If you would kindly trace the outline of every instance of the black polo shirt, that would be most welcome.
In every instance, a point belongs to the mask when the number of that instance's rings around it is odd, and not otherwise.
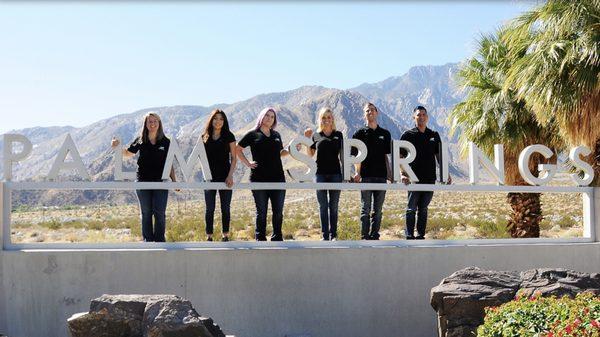
[[[280,135],[277,131],[271,130],[270,136],[267,136],[261,131],[252,130],[245,134],[239,142],[238,145],[244,148],[250,146],[253,161],[257,162],[257,167],[251,170],[250,182],[285,182],[284,173],[280,153],[283,148],[283,144]]]
[[[386,155],[391,153],[391,136],[388,130],[382,128],[378,126],[374,129],[365,126],[355,132],[352,138],[360,140],[366,145],[368,153],[364,161],[362,160],[360,172],[361,177],[372,177],[387,178]],[[352,154],[355,155],[359,152],[354,148],[352,148]]]
[[[170,140],[165,136],[154,144],[148,142],[144,144],[139,136],[130,145],[127,150],[132,153],[140,152],[137,162],[138,166],[137,173],[137,181],[144,182],[158,182],[162,181],[162,175],[168,152],[170,143]]]
[[[235,137],[231,132],[227,131],[221,134],[219,138],[215,140],[210,135],[204,143],[205,149],[207,155],[213,182],[224,182],[228,174],[231,167],[230,152],[230,144],[235,141]]]
[[[317,157],[316,161],[317,165],[317,169],[316,174],[341,174],[341,169],[339,156],[341,152],[342,148],[343,134],[338,131],[334,131],[327,137],[323,131],[312,135],[312,139],[313,143],[311,148],[317,150]]]
[[[433,131],[427,127],[424,132],[420,132],[416,127],[403,133],[400,139],[408,141],[414,145],[416,150],[416,156],[414,161],[409,164],[419,180],[419,183],[432,184],[436,182],[436,160],[435,155],[439,153],[439,149],[441,142],[438,132]],[[403,156],[407,155],[406,151],[400,151]]]

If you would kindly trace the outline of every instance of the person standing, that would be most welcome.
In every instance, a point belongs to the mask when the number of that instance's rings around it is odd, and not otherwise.
[[[136,174],[138,182],[161,182],[164,167],[169,149],[170,141],[164,134],[162,121],[157,113],[149,112],[144,117],[142,128],[139,136],[132,142],[128,148],[123,150],[123,156],[129,158],[140,152],[137,162],[138,167]],[[145,190],[140,189],[136,191],[139,202],[141,214],[142,232],[143,240],[147,242],[165,242],[166,211],[168,196],[168,190],[164,189]],[[174,170],[171,168],[170,177],[174,183],[176,180]],[[111,145],[114,148],[119,145],[119,141],[113,138]]]
[[[224,112],[219,109],[215,109],[211,113],[205,126],[202,138],[206,152],[212,177],[212,182],[223,182],[230,188],[233,186],[233,176],[236,166],[235,137],[230,131],[228,121]],[[224,189],[225,190],[218,190],[220,200],[222,220],[222,241],[229,241],[230,213],[230,207],[232,196],[232,189]],[[217,190],[204,190],[206,208],[205,213],[205,230],[207,237],[207,241],[213,241],[213,231],[214,215],[216,204],[216,198]]]
[[[436,161],[441,162],[439,157],[441,140],[438,132],[432,130],[427,127],[429,117],[426,108],[422,106],[418,106],[413,109],[413,118],[415,122],[415,127],[403,133],[401,140],[408,141],[415,146],[416,152],[415,160],[409,164],[409,165],[418,178],[418,184],[434,184],[436,180]],[[411,240],[421,240],[425,238],[428,210],[428,206],[432,199],[433,195],[433,191],[408,191],[408,199],[406,213],[406,227],[405,231],[406,239]],[[411,183],[408,177],[403,171],[402,176],[402,182],[406,184]],[[414,236],[415,223],[416,221],[417,236]],[[405,149],[401,154],[406,155]],[[450,176],[447,183],[451,183]]]
[[[364,161],[355,165],[356,173],[352,180],[355,182],[370,183],[386,183],[390,176],[390,164],[388,156],[391,152],[391,136],[388,130],[381,128],[378,124],[378,117],[379,113],[377,107],[372,103],[368,103],[364,105],[364,115],[367,125],[355,132],[352,138],[360,140],[367,146],[367,155]],[[379,240],[379,231],[382,219],[382,209],[385,198],[386,190],[361,190],[361,211],[360,215],[361,225],[361,239],[366,240]],[[351,154],[356,155],[357,151],[354,147]]]
[[[316,162],[317,166],[316,177],[316,182],[322,182],[335,183],[342,182],[342,177],[340,161],[342,153],[342,148],[343,136],[341,132],[336,130],[334,115],[331,109],[325,107],[320,110],[318,115],[319,123],[316,134],[310,129],[305,130],[304,135],[309,138],[312,137],[313,144],[309,149],[309,153],[312,157],[317,152],[317,157]],[[340,195],[340,190],[317,190],[317,199],[319,204],[320,214],[320,220],[322,232],[322,240],[337,240],[338,207]]]
[[[246,133],[239,142],[236,148],[237,155],[243,164],[251,169],[250,182],[285,182],[285,179],[281,157],[289,154],[288,150],[284,149],[280,134],[275,129],[277,122],[276,111],[272,108],[265,108],[258,115],[255,128]],[[282,228],[284,203],[286,190],[251,190],[256,204],[255,237],[256,241],[266,241],[266,227],[268,204],[271,200],[273,233],[270,241],[283,241]],[[252,161],[248,160],[242,151],[247,147],[251,149]]]

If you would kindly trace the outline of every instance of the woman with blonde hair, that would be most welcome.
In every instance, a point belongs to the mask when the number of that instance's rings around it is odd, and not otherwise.
[[[304,135],[309,138],[312,137],[313,143],[309,150],[310,155],[317,153],[316,164],[317,162],[316,182],[342,182],[341,161],[342,152],[343,136],[341,132],[336,130],[335,121],[333,112],[330,108],[324,107],[319,110],[317,133],[313,134],[312,128],[305,130]],[[317,190],[316,193],[320,211],[320,220],[322,231],[322,240],[337,240],[338,207],[340,195],[340,190]]]
[[[137,161],[138,167],[136,175],[139,182],[161,182],[164,167],[169,149],[170,141],[164,134],[162,122],[158,114],[149,111],[144,117],[140,134],[130,145],[127,149],[123,149],[123,155],[127,158],[134,156],[138,151],[140,154]],[[168,196],[168,190],[164,189],[150,190],[145,189],[143,190],[136,190],[139,202],[141,214],[142,232],[143,240],[147,242],[165,242],[166,211]],[[111,145],[113,148],[119,145],[119,141],[113,138]],[[169,174],[173,182],[176,181],[173,168]]]

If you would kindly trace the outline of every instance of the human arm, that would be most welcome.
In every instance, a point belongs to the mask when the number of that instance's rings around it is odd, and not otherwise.
[[[131,152],[127,149],[122,149],[122,156],[128,159],[134,156],[136,154]],[[117,147],[120,143],[120,142],[117,138],[113,137],[111,141],[111,146],[113,149]]]
[[[242,147],[238,144],[237,146],[236,144],[236,155],[244,165],[252,169],[256,168],[258,165],[256,162],[248,160],[243,152],[244,148]]]
[[[230,169],[227,176],[225,180],[226,186],[230,188],[232,187],[234,182],[233,179],[233,175],[235,171],[237,163],[237,156],[235,155],[236,151],[236,145],[235,141],[233,141],[229,143],[231,160],[231,164]]]

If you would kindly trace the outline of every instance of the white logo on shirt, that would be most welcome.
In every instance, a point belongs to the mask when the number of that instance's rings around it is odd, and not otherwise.
[[[334,135],[333,139],[339,139],[339,137],[335,136]]]
[[[164,146],[160,146],[162,147],[159,147],[159,151],[160,150],[164,151],[165,150]]]
[[[430,141],[435,141],[435,138],[430,138]]]
[[[280,139],[276,138],[275,141],[280,142]]]
[[[379,139],[384,139],[384,136],[379,136]]]

